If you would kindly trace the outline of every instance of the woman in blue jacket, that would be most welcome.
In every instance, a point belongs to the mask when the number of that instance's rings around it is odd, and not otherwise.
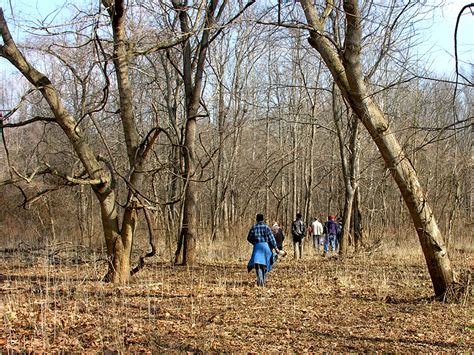
[[[253,245],[253,252],[247,266],[249,273],[254,267],[256,271],[257,283],[258,286],[264,286],[266,275],[266,273],[271,270],[273,262],[273,257],[272,250],[274,249],[276,253],[280,252],[273,234],[272,231],[268,225],[264,223],[264,218],[263,214],[256,214],[256,223],[251,228],[246,239]]]

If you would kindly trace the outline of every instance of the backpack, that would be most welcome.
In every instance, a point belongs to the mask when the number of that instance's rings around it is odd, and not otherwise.
[[[305,236],[305,224],[300,220],[295,220],[292,225],[292,233],[293,235],[301,238]]]

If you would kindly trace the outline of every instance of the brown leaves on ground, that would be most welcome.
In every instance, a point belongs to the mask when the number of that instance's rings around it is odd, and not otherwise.
[[[193,268],[172,266],[163,262],[150,265],[127,286],[116,286],[99,282],[102,271],[93,265],[72,266],[43,264],[27,266],[2,260],[0,279],[0,313],[2,317],[0,350],[48,352],[65,351],[90,352],[114,351],[175,352],[180,351],[201,352],[213,351],[238,352],[310,352],[339,351],[433,352],[444,351],[461,352],[474,350],[474,323],[472,288],[462,303],[448,304],[433,300],[431,283],[422,261],[410,262],[397,260],[356,257],[344,259],[311,256],[299,261],[281,259],[269,274],[266,288],[256,288],[254,272],[247,273],[245,263],[201,264]],[[462,266],[472,269],[473,259],[469,257]]]

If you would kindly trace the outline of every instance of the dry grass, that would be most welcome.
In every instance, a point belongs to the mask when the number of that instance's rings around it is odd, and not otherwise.
[[[387,245],[376,252],[357,255],[342,260],[334,256],[323,258],[311,252],[303,260],[293,261],[291,254],[279,262],[270,274],[266,288],[256,288],[254,274],[246,272],[246,261],[251,249],[246,245],[242,247],[209,251],[208,258],[194,268],[174,267],[158,258],[152,262],[127,286],[115,286],[98,282],[104,271],[104,265],[99,263],[76,265],[69,263],[52,265],[41,257],[24,263],[18,256],[1,260],[0,289],[0,314],[2,318],[0,349],[5,352],[26,351],[50,352],[63,351],[88,352],[118,351],[173,352],[189,351],[196,352],[220,351],[231,352],[321,352],[328,351],[349,352],[372,351],[401,352],[469,352],[474,350],[474,322],[472,290],[467,289],[463,302],[450,304],[432,300],[433,291],[423,258],[417,247],[400,249]],[[456,270],[473,270],[474,253],[454,253],[452,260]],[[225,257],[229,261],[214,262]]]

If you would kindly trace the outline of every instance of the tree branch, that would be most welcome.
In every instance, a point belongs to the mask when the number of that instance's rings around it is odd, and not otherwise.
[[[56,124],[56,120],[52,117],[39,116],[35,116],[35,117],[25,121],[14,123],[10,123],[4,124],[0,119],[0,128],[14,128],[23,126],[36,122],[40,121],[45,122],[55,122]]]

